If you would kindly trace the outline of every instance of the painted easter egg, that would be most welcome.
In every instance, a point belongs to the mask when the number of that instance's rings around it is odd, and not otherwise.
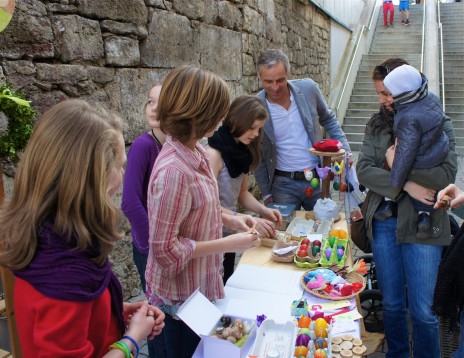
[[[308,352],[308,348],[305,346],[297,346],[295,349],[294,356],[299,357],[297,356],[302,356],[306,357],[306,356]]]
[[[334,181],[333,185],[333,189],[336,191],[340,190],[339,189],[339,183],[335,181]]]
[[[310,339],[310,337],[308,335],[304,334],[300,334],[299,336],[298,334],[295,345],[298,346],[305,346],[307,347],[309,343]]]
[[[328,238],[329,244],[332,248],[333,247],[336,239],[336,237],[332,236],[331,236]]]
[[[314,342],[316,350],[317,349],[321,349],[326,348],[328,347],[327,340],[325,338],[319,337],[317,338],[316,338]]]
[[[328,328],[329,326],[327,322],[324,318],[320,317],[315,320],[315,326],[316,328],[320,327],[324,328]]]
[[[305,193],[306,197],[311,197],[313,193],[313,189],[309,186],[305,188]]]
[[[298,335],[308,335],[306,336],[310,337],[310,329],[308,328],[301,328],[300,330],[299,328]]]
[[[340,261],[343,258],[344,254],[344,250],[342,249],[338,249],[336,252],[338,260]]]
[[[327,259],[327,260],[331,260],[330,259],[332,253],[332,249],[331,248],[327,248],[329,249],[326,249],[324,253]]]
[[[310,317],[306,316],[300,316],[298,323],[298,327],[301,328],[309,328],[311,321]]]
[[[320,246],[313,246],[312,249],[312,255],[315,257],[320,251]]]
[[[323,349],[317,349],[314,353],[314,358],[327,358],[327,352]]]
[[[320,240],[314,240],[312,243],[313,246],[318,246],[320,247],[322,245]]]
[[[312,178],[310,182],[310,186],[314,189],[318,188],[319,186],[319,180],[316,178]]]

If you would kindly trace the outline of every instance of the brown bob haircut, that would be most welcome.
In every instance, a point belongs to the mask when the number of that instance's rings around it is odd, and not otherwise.
[[[193,66],[180,66],[169,73],[163,84],[157,108],[160,127],[163,132],[184,143],[193,138],[200,139],[207,133],[215,129],[221,121],[227,114],[230,102],[230,96],[227,84],[217,75],[209,71]]]

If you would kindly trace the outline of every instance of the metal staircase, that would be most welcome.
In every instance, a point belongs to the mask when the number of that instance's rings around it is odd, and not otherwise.
[[[452,119],[456,137],[456,150],[458,154],[464,155],[464,23],[464,2],[458,2],[456,3],[444,3],[440,4],[441,21],[443,29],[444,76],[445,104],[445,113]]]
[[[379,14],[373,39],[369,53],[363,56],[352,93],[344,121],[343,128],[353,151],[358,151],[361,146],[363,138],[365,125],[373,113],[379,110],[378,98],[371,79],[373,68],[384,60],[391,57],[399,57],[403,58],[416,68],[420,69],[421,53],[421,47],[423,14],[424,6],[418,5],[410,5],[410,26],[405,26],[401,24],[400,14],[396,5],[395,8],[394,27],[384,28],[383,21],[383,13]]]

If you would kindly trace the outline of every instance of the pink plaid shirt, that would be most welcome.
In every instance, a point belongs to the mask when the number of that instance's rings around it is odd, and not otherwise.
[[[149,254],[145,276],[147,284],[147,297],[150,303],[156,305],[169,300],[174,304],[185,300],[199,287],[201,292],[211,301],[225,297],[222,277],[223,254],[217,254],[196,258],[191,258],[197,242],[215,240],[222,238],[222,222],[217,183],[204,150],[200,144],[196,146],[199,156],[178,141],[168,136],[158,157],[152,172],[148,188],[149,240]]]

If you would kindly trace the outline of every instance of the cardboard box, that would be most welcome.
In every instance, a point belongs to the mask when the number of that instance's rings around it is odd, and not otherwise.
[[[256,341],[252,352],[252,356],[263,357],[293,357],[293,353],[295,349],[295,344],[297,329],[294,323],[289,321],[284,324],[280,324],[271,319],[266,319],[261,325],[258,331]]]
[[[275,209],[279,210],[282,216],[283,221],[283,225],[282,226],[277,228],[278,230],[285,231],[290,222],[292,221],[295,216],[296,206],[297,205],[292,204],[270,203],[266,205],[268,208]]]
[[[245,343],[240,347],[226,340],[216,338],[211,336],[219,324],[220,319],[224,314],[221,310],[212,303],[197,289],[178,310],[177,315],[196,333],[202,338],[193,356],[193,357],[214,358],[220,357],[223,358],[246,358],[253,344],[256,336],[256,325],[254,325]],[[233,319],[242,317],[231,315]],[[245,317],[244,320],[250,320]]]

